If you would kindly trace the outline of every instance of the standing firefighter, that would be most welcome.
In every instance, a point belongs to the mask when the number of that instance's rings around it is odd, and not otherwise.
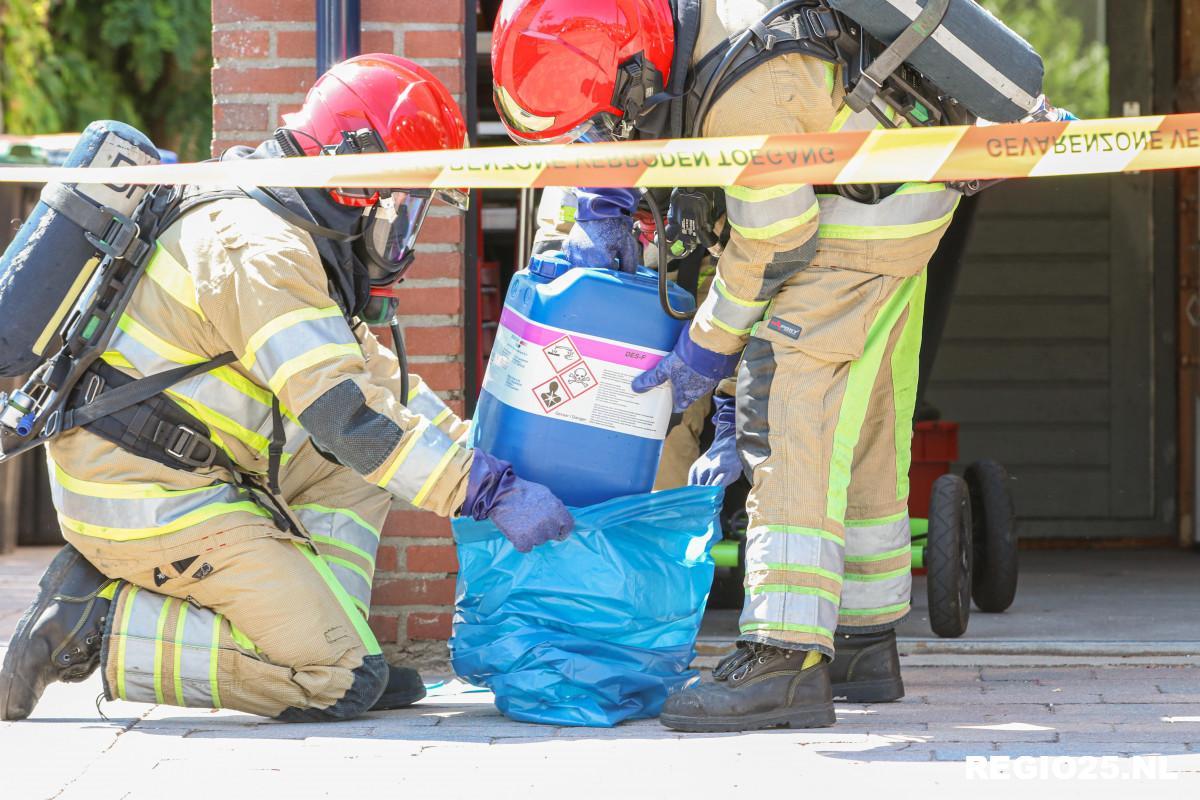
[[[951,219],[961,193],[942,184],[911,183],[867,188],[853,199],[827,187],[792,184],[759,189],[731,186],[709,199],[712,210],[723,204],[727,231],[710,293],[671,354],[633,384],[641,391],[669,382],[680,412],[737,372],[736,400],[717,393],[716,442],[693,470],[692,482],[731,483],[744,469],[752,482],[746,555],[746,597],[737,649],[714,671],[714,680],[668,699],[661,721],[678,730],[745,730],[777,725],[824,726],[834,723],[833,695],[856,701],[893,701],[903,695],[894,629],[910,608],[908,473],[926,264]],[[847,106],[839,56],[812,27],[830,15],[818,2],[795,3],[775,20],[767,13],[775,3],[733,0],[510,0],[501,8],[493,44],[496,105],[514,140],[530,143],[671,137],[788,134],[874,129],[892,112],[881,103],[856,113]],[[624,257],[637,194],[626,190],[580,189],[576,222],[563,248],[600,266]],[[749,32],[749,46],[733,54],[730,44]]]
[[[395,312],[388,293],[405,271],[433,194],[399,189],[260,189],[183,195],[102,357],[80,380],[73,414],[82,414],[131,381],[189,365],[209,365],[153,398],[59,435],[48,447],[53,496],[68,542],[42,579],[40,594],[17,628],[0,673],[0,719],[28,717],[47,683],[85,679],[99,665],[107,698],[239,710],[290,721],[336,720],[416,702],[425,690],[415,671],[388,667],[366,622],[380,530],[395,499],[440,514],[491,518],[521,551],[570,533],[573,520],[547,488],[516,478],[508,464],[461,445],[465,426],[415,375],[406,397],[399,361],[368,332],[365,321],[384,322]],[[390,55],[367,55],[337,65],[314,84],[301,109],[256,150],[233,153],[236,158],[270,158],[462,147],[465,137],[464,119],[444,86],[417,65]]]

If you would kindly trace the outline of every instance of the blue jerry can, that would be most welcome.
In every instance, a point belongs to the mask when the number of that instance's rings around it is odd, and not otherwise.
[[[658,363],[672,348],[684,324],[669,317],[659,305],[656,273],[643,269],[635,275],[600,269],[573,269],[558,253],[534,255],[528,269],[519,271],[511,281],[474,417],[473,445],[513,464],[517,476],[547,485],[568,505],[583,506],[651,490],[672,411],[669,388],[661,387],[639,396],[629,386],[634,376]],[[682,310],[694,308],[694,299],[674,282],[669,286],[672,307]]]

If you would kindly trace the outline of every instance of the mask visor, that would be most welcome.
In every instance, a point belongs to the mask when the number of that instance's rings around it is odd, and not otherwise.
[[[428,191],[412,191],[394,190],[389,193],[381,194],[380,202],[369,211],[362,241],[367,250],[371,285],[375,287],[388,286],[398,281],[413,259],[414,250],[417,238],[432,201],[432,193]]]

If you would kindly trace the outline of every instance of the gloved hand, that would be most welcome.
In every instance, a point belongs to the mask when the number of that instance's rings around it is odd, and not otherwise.
[[[641,248],[633,233],[633,223],[630,217],[585,220],[577,219],[563,245],[562,250],[564,256],[573,266],[612,269],[618,269],[623,272],[634,273],[641,262]]]
[[[580,188],[575,190],[576,204],[575,223],[562,248],[564,256],[576,267],[614,268],[614,260],[619,261],[619,270],[634,273],[641,262],[642,251],[634,234],[632,215],[636,210],[641,196],[639,190],[615,188]]]
[[[742,474],[742,465],[736,448],[736,402],[734,398],[717,395],[714,399],[715,410],[712,418],[715,428],[715,436],[709,449],[696,460],[690,469],[688,483],[694,486],[719,486],[726,487],[736,482]]]
[[[544,485],[524,480],[514,474],[510,464],[476,448],[468,482],[467,495],[461,513],[477,520],[490,519],[519,552],[528,553],[536,546],[551,540],[564,541],[574,528],[574,520],[562,502]]]
[[[643,393],[670,381],[674,413],[681,413],[701,397],[712,393],[719,382],[733,373],[741,354],[720,354],[696,344],[690,336],[690,328],[684,328],[673,350],[655,366],[634,378],[632,385],[634,392]]]

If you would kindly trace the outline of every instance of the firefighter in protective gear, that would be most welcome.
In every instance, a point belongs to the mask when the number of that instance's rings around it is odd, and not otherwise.
[[[882,191],[876,203],[855,202],[830,189],[801,184],[723,189],[730,236],[719,258],[712,289],[669,359],[636,382],[645,388],[670,381],[677,408],[703,395],[736,368],[736,432],[739,457],[752,484],[746,557],[746,596],[738,648],[715,673],[715,682],[671,697],[661,720],[682,730],[742,730],[784,724],[814,726],[833,724],[832,695],[877,702],[903,696],[893,629],[909,611],[911,587],[907,502],[911,431],[927,261],[952,217],[960,193],[942,184],[910,183]],[[761,24],[775,3],[750,0],[507,0],[492,39],[496,105],[514,140],[528,142],[683,135],[733,136],[873,129],[882,123],[868,111],[854,113],[843,105],[842,69],[834,58],[823,58],[801,13]],[[712,92],[705,114],[696,105],[732,40],[749,30],[759,31]]]
[[[182,427],[144,407],[145,420],[125,432],[139,456],[84,427],[53,440],[48,455],[54,500],[68,547],[43,579],[41,592],[14,637],[0,675],[0,719],[27,717],[47,682],[81,679],[99,665],[107,698],[238,710],[290,721],[334,720],[413,702],[425,693],[413,671],[390,671],[367,621],[379,534],[394,501],[446,516],[461,513],[492,520],[523,549],[567,535],[574,522],[549,490],[516,477],[508,464],[464,447],[465,424],[415,375],[405,397],[398,361],[362,323],[373,296],[385,299],[411,261],[414,243],[433,197],[429,193],[386,188],[254,189],[246,196],[186,196],[178,220],[166,229],[99,368],[116,382],[206,360],[230,351],[237,359],[167,390],[164,401],[193,420]],[[458,148],[465,142],[465,122],[446,88],[416,63],[379,53],[349,59],[323,75],[272,140],[232,155],[247,158]]]

